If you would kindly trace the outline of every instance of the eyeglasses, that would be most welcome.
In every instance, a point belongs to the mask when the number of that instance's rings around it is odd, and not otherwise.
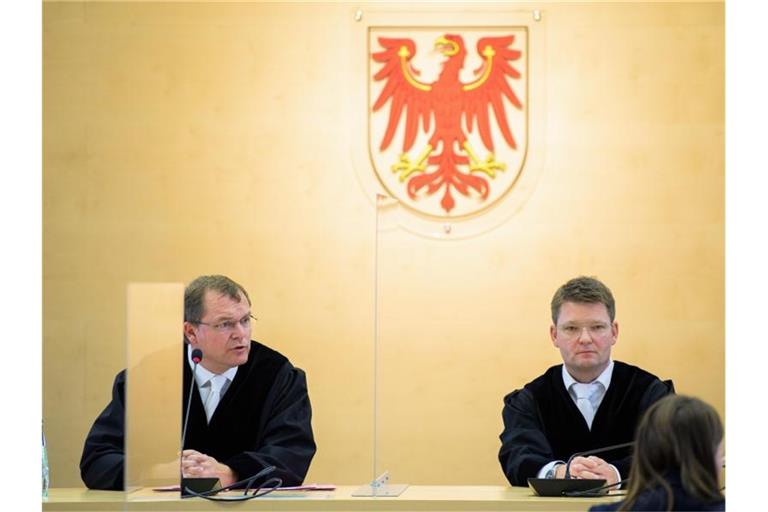
[[[230,332],[235,330],[238,324],[245,329],[249,328],[251,323],[251,319],[256,320],[258,319],[250,313],[239,320],[227,320],[216,323],[210,323],[199,321],[195,321],[190,323],[201,325],[206,325],[219,332]]]
[[[610,330],[610,325],[603,323],[599,323],[586,326],[581,326],[570,324],[558,327],[558,331],[564,339],[572,339],[581,336],[582,332],[586,329],[590,337],[600,337],[606,335]]]

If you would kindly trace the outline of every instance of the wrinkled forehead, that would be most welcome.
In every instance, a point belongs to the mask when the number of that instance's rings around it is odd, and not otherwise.
[[[203,316],[229,316],[238,317],[247,314],[250,310],[250,303],[244,294],[240,290],[235,298],[228,294],[212,289],[208,289],[205,293],[203,303]]]

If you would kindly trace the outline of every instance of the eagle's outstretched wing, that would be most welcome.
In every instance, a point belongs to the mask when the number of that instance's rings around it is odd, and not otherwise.
[[[502,99],[504,95],[516,108],[521,109],[522,105],[507,81],[507,77],[520,78],[520,74],[510,63],[520,58],[521,52],[508,47],[513,43],[515,35],[501,37],[488,37],[480,38],[477,43],[477,50],[483,59],[483,65],[475,72],[481,76],[475,81],[463,86],[465,92],[463,109],[468,129],[471,133],[476,118],[482,142],[489,151],[493,151],[493,142],[489,124],[490,108],[492,108],[502,134],[510,148],[516,149],[516,143],[510,129]]]
[[[382,37],[377,40],[385,50],[372,54],[373,59],[378,62],[383,62],[384,66],[373,76],[376,81],[386,79],[385,85],[373,107],[373,112],[377,111],[392,98],[387,128],[381,143],[380,150],[385,150],[390,144],[394,135],[403,111],[405,109],[405,135],[403,139],[403,152],[407,152],[413,145],[417,134],[419,119],[421,119],[424,131],[430,130],[431,109],[430,94],[431,86],[420,82],[415,78],[419,73],[411,67],[411,60],[415,54],[415,44],[412,39],[400,38],[386,38]]]

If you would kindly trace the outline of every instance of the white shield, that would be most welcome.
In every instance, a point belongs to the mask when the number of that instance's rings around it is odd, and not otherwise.
[[[370,158],[378,180],[388,193],[413,212],[437,220],[459,219],[477,216],[502,201],[518,181],[525,163],[528,143],[528,30],[525,26],[479,28],[453,27],[428,28],[418,27],[369,27],[368,138]],[[415,101],[427,106],[428,126],[423,118],[419,121],[412,144],[405,148],[408,115],[415,111]],[[457,79],[447,75],[461,62],[455,61],[452,68],[447,63],[459,50],[457,41],[463,41],[463,62]],[[510,36],[512,41],[494,52],[477,46],[480,41],[497,41]],[[399,47],[399,61],[386,60],[386,53],[393,40],[413,42]],[[478,120],[484,111],[493,148],[489,149],[481,136]],[[374,106],[391,80],[400,90],[392,95],[385,93],[385,100],[374,111]],[[515,100],[500,92],[499,79],[505,82]],[[388,129],[394,133],[386,147],[381,147]],[[376,77],[386,66],[390,67],[389,75]],[[470,110],[475,112],[471,129],[468,122]],[[407,103],[398,115],[397,101]],[[456,139],[456,133],[465,139],[463,144]],[[508,127],[507,136],[502,131],[503,123]],[[413,96],[420,98],[407,104]]]

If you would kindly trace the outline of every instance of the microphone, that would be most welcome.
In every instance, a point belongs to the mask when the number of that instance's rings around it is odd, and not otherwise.
[[[633,446],[635,442],[628,442],[611,446],[578,452],[570,456],[566,464],[565,478],[559,479],[533,478],[528,478],[527,482],[537,495],[542,496],[590,496],[598,489],[603,489],[607,488],[605,479],[577,479],[571,478],[570,471],[570,466],[574,458],[581,456],[587,456]]]
[[[203,355],[202,351],[199,348],[192,350],[191,357],[193,364],[193,373],[189,389],[187,405],[181,440],[181,450],[183,453],[188,424],[189,415],[191,407],[191,403],[193,387],[195,384],[196,372],[198,364],[202,361]]]
[[[276,471],[276,466],[268,466],[249,478],[238,481],[225,487],[217,487],[213,489],[196,491],[188,487],[183,489],[182,498],[189,497],[199,497],[207,500],[225,502],[240,501],[244,501],[264,496],[276,490],[282,486],[282,479],[278,477],[273,477],[266,480],[261,484],[254,488],[256,480],[267,476]],[[233,496],[219,497],[215,495],[218,493],[231,490],[245,483],[245,489],[243,495],[239,496]],[[252,489],[252,494],[248,494]]]
[[[182,498],[191,496],[190,488],[194,492],[205,492],[220,486],[219,479],[214,477],[184,477],[181,468],[181,456],[180,459],[181,492]],[[196,371],[199,364],[203,358],[203,352],[198,348],[192,350],[191,357],[193,364],[193,371],[189,389],[187,405],[181,440],[181,448],[180,453],[183,453],[187,431],[193,391],[196,381]]]

